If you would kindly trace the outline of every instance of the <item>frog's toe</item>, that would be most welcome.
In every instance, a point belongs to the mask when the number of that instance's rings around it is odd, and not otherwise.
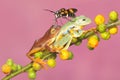
[[[38,58],[37,58],[32,61],[39,63],[43,68],[47,70],[48,69],[46,65],[46,61],[45,63],[42,59]]]

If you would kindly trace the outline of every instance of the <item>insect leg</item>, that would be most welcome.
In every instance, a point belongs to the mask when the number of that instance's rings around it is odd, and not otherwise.
[[[70,19],[66,17],[61,17],[71,22],[75,22]]]
[[[63,26],[63,23],[60,17],[60,22]]]

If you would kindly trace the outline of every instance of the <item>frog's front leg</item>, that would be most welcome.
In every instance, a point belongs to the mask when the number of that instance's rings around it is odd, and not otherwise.
[[[69,32],[72,36],[73,37],[80,37],[81,35],[81,34],[85,31],[79,28],[73,27],[73,28],[69,30]]]

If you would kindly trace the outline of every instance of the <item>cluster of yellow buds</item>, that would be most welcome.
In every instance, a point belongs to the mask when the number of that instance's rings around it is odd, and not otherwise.
[[[8,59],[6,63],[2,65],[2,72],[5,74],[9,74],[21,69],[23,67],[21,65],[14,63],[12,59]]]
[[[98,33],[99,31],[100,35],[96,34],[95,34],[91,36],[89,36],[88,40],[88,44],[87,45],[90,50],[92,50],[96,47],[97,47],[99,40],[99,35],[103,40],[107,40],[110,39],[111,35],[113,35],[117,33],[118,31],[118,27],[117,26],[113,26],[109,28],[108,29],[105,23],[105,18],[102,14],[98,14],[95,18],[95,20],[94,18],[97,28],[96,27],[97,31]],[[118,13],[115,11],[111,11],[109,14],[109,22],[107,22],[111,24],[117,21],[118,19]]]

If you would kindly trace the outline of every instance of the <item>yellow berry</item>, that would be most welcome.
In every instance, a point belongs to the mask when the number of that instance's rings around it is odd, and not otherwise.
[[[106,31],[106,25],[105,24],[101,24],[97,26],[97,30],[101,33]]]
[[[109,32],[104,32],[100,34],[101,38],[105,40],[111,39],[110,38],[111,36]]]
[[[36,76],[36,72],[34,71],[29,71],[28,74],[29,79],[31,80],[35,80]]]
[[[60,55],[60,59],[65,60],[67,60],[69,57],[69,51],[67,50],[61,50],[60,54],[58,55]]]
[[[98,25],[103,24],[105,21],[105,19],[103,15],[100,14],[96,16],[95,19],[95,23]]]
[[[113,27],[112,27],[108,29],[109,33],[114,35],[115,34],[118,32],[118,28],[119,27],[115,26]]]
[[[34,61],[32,65],[34,70],[40,70],[41,69],[41,65],[35,62]]]
[[[93,37],[92,37],[88,39],[88,46],[92,48],[98,47],[97,46],[99,41],[97,41],[99,40]]]
[[[90,35],[92,36],[88,37],[88,40],[92,38],[94,38],[98,40],[99,41],[100,41],[100,37],[99,39],[98,35],[94,34],[95,35]]]
[[[6,74],[9,74],[11,72],[11,68],[8,64],[4,64],[2,67],[2,72]]]
[[[56,62],[55,59],[48,59],[47,63],[50,68],[54,68],[56,66]]]
[[[43,52],[36,52],[34,55],[35,58],[42,58],[43,56]]]
[[[12,66],[14,64],[13,60],[9,58],[6,63],[7,64],[10,66]]]
[[[109,13],[109,17],[111,21],[115,21],[118,20],[118,13],[116,11],[112,11]]]
[[[22,68],[22,66],[21,65],[17,65],[17,70],[23,69]]]
[[[13,72],[17,71],[18,67],[17,69],[17,64],[14,63],[11,67],[12,71]]]

